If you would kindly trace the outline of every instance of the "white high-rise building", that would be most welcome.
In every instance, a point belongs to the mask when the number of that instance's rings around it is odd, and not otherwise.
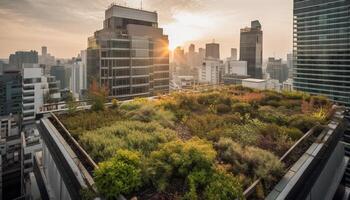
[[[60,97],[59,88],[59,84],[54,77],[50,76],[45,76],[42,68],[37,64],[24,64],[22,71],[23,80],[22,89],[23,94],[22,107],[22,120],[23,125],[33,124],[36,116],[36,113],[42,111],[44,103],[50,103],[54,102],[59,101]]]
[[[72,91],[73,95],[76,99],[80,98],[82,94],[82,91],[87,89],[86,69],[86,51],[81,51],[81,53],[72,63],[69,67],[70,71],[71,69],[70,78],[70,90]]]
[[[215,84],[219,84],[220,82],[220,73],[222,65],[221,61],[219,59],[211,58],[206,58],[203,62],[203,64],[199,71],[199,81],[202,83]]]

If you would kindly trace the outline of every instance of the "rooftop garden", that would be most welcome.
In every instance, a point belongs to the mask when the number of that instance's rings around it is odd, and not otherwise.
[[[147,199],[202,199],[215,200],[244,199],[243,191],[258,178],[262,180],[252,198],[257,199],[262,199],[267,195],[268,191],[283,175],[290,164],[278,160],[283,154],[311,128],[317,124],[322,124],[326,122],[326,117],[331,105],[326,98],[317,96],[310,96],[303,93],[293,92],[278,93],[271,91],[259,91],[239,86],[235,87],[223,87],[197,92],[185,92],[175,93],[152,100],[142,99],[121,103],[114,100],[111,107],[107,108],[101,106],[102,98],[97,98],[91,110],[67,113],[59,116],[64,125],[98,165],[93,175],[98,193],[108,199],[116,199],[121,194],[128,198]]]

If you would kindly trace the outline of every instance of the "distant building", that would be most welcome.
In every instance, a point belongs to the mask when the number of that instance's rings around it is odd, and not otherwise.
[[[279,80],[280,83],[282,83],[288,79],[288,69],[287,65],[282,63],[282,59],[276,59],[271,57],[268,59],[266,71],[270,76],[271,79],[274,79]]]
[[[318,95],[325,95],[335,102],[350,107],[350,29],[350,13],[349,15],[350,4],[350,0],[329,0],[325,1],[319,0],[312,0],[306,1],[294,0],[294,74],[293,81],[294,89],[305,92]]]
[[[12,71],[5,71],[4,74],[0,75],[0,116],[8,115],[12,113],[13,114],[17,114],[21,113],[22,97],[22,77],[20,71],[16,70]]]
[[[261,79],[262,77],[262,73],[263,51],[263,33],[259,21],[252,21],[251,23],[251,27],[249,28],[245,28],[241,29],[240,38],[240,60],[243,61],[247,61],[248,71],[248,75],[252,77],[253,78]]]
[[[223,83],[226,85],[242,85],[242,81],[245,79],[249,78],[249,76],[245,75],[229,74],[225,74],[223,77]]]
[[[33,51],[18,51],[14,53],[16,54],[11,54],[9,57],[9,61],[10,69],[21,70],[23,66],[23,64],[37,64],[38,62],[38,52],[31,50]]]
[[[288,78],[293,78],[293,69],[294,61],[293,54],[287,54],[287,62],[288,74]]]
[[[267,80],[261,79],[257,79],[249,78],[247,79],[243,79],[242,82],[242,86],[246,87],[251,88],[262,90],[265,90],[267,85]]]
[[[281,87],[281,85],[278,80],[271,79],[267,80],[263,79],[257,79],[249,78],[247,79],[243,79],[242,82],[242,86],[255,89],[264,90],[271,90],[280,91]]]
[[[39,55],[38,62],[41,65],[45,65],[46,71],[47,72],[49,72],[51,66],[55,65],[56,64],[55,61],[55,57],[49,54],[46,46],[43,46],[42,49],[41,55]]]
[[[238,60],[238,56],[237,49],[235,48],[231,48],[231,59],[234,60]]]
[[[110,98],[128,99],[136,97],[146,97],[169,92],[169,61],[168,36],[163,34],[163,29],[158,28],[158,14],[154,12],[113,5],[105,11],[105,19],[103,29],[95,32],[94,36],[88,39],[87,62],[88,86],[94,78],[101,85],[108,87],[109,91]]]
[[[72,63],[72,64],[69,65],[69,69],[71,70],[70,77],[70,85],[69,87],[71,91],[76,99],[82,98],[82,96],[84,92],[84,90],[87,90],[86,81],[86,61],[83,60],[87,58],[86,57],[84,54],[86,52],[82,51],[78,58],[74,59]]]
[[[65,89],[69,87],[68,78],[67,70],[66,70],[65,66],[54,65],[56,66],[52,66],[50,70],[50,75],[55,77],[57,81],[60,81],[60,89]]]
[[[247,70],[247,63],[248,62],[244,61],[231,60],[229,57],[225,63],[225,74],[233,74],[246,76],[248,75]]]
[[[185,64],[186,66],[186,60],[185,53],[184,49],[183,49],[180,47],[176,47],[174,51],[173,60],[175,64],[179,67],[184,67]]]
[[[208,58],[220,59],[220,45],[217,43],[213,43],[215,42],[206,44],[205,57]]]
[[[220,75],[222,64],[222,62],[218,59],[210,58],[206,58],[203,62],[203,64],[199,72],[199,82],[203,83],[212,84],[219,84],[220,82]]]
[[[284,82],[283,82],[282,86],[282,90],[287,91],[293,91],[293,79],[288,79]]]

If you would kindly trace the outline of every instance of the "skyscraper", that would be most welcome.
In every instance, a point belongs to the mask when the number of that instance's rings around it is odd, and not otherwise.
[[[163,29],[158,28],[158,14],[154,12],[124,7],[116,5],[112,5],[106,11],[104,25],[103,29],[95,32],[94,36],[88,39],[87,60],[88,85],[95,78],[100,84],[109,87],[109,97],[123,99],[129,99],[135,97],[140,97],[151,96],[156,94],[169,92],[169,63],[168,36],[163,34]]]
[[[294,55],[295,59],[294,64],[294,89],[302,91],[327,96],[335,102],[350,106],[350,11],[350,0],[294,0]]]
[[[261,79],[262,77],[262,71],[263,49],[263,34],[261,25],[259,21],[253,21],[252,20],[251,25],[250,29],[249,27],[241,29],[240,38],[240,60],[245,61],[247,61],[248,65],[248,73],[252,78],[256,78]]]
[[[215,42],[206,44],[206,58],[209,58],[220,59],[220,45],[217,43],[213,43]]]

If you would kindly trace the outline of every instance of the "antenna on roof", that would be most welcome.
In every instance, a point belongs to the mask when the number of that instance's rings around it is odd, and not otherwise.
[[[141,0],[141,10],[143,10],[143,0]]]

